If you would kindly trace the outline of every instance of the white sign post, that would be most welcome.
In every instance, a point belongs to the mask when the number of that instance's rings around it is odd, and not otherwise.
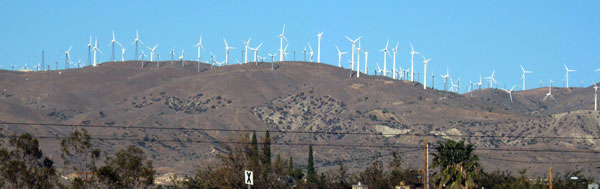
[[[244,176],[245,184],[249,185],[248,186],[249,189],[251,184],[252,186],[253,184],[253,172],[251,171],[245,170],[245,174],[244,172],[245,178]]]

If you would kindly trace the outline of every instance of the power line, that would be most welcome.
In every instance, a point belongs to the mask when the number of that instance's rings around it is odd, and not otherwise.
[[[406,136],[429,137],[446,137],[469,138],[510,138],[533,139],[563,139],[600,140],[600,137],[585,137],[563,136],[545,136],[507,135],[460,135],[446,134],[442,135],[434,134],[420,134],[416,133],[410,134],[406,133],[404,134],[389,134],[365,132],[346,132],[324,131],[302,131],[280,130],[261,130],[239,129],[227,129],[205,128],[196,128],[174,127],[161,127],[139,126],[108,125],[94,125],[72,124],[50,123],[36,123],[14,122],[0,122],[0,124],[11,125],[45,126],[64,127],[76,127],[99,128],[122,129],[139,129],[162,130],[176,130],[199,131],[210,131],[233,132],[261,132],[282,133],[305,134],[316,134],[339,135],[359,135],[382,136]]]
[[[477,155],[480,157],[493,160],[504,161],[510,162],[525,163],[544,164],[575,164],[594,163],[599,163],[600,161],[600,160],[596,160],[580,161],[529,161],[519,160],[509,159],[497,158],[481,155]]]

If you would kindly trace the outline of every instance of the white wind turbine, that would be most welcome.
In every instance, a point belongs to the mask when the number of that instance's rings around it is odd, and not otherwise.
[[[388,50],[389,40],[388,38],[386,45],[386,47],[384,49],[378,50],[384,53],[384,61],[383,76],[386,76],[387,72],[387,64],[386,59],[388,54],[389,54]]]
[[[228,46],[227,42],[225,38],[223,38],[224,40],[226,53],[225,60],[225,65],[228,65],[229,62],[228,61],[229,50],[232,49],[236,49],[233,47]]]
[[[549,82],[549,91],[546,95],[543,100],[547,100],[549,98],[553,100],[555,100],[555,99],[552,94],[551,91],[552,93],[552,85],[553,81],[551,79]]]
[[[426,91],[427,85],[427,66],[429,62],[432,59],[426,59],[424,55],[422,55],[423,59],[424,67],[424,82],[423,86]]]
[[[72,50],[72,46],[66,51],[65,52],[65,69],[68,69],[69,67],[69,62],[71,61],[70,52],[71,48]]]
[[[318,40],[317,56],[317,62],[321,63],[319,62],[321,62],[320,59],[320,47],[321,39],[322,37],[324,32],[321,32],[317,34]]]
[[[396,56],[398,48],[398,43],[397,43],[395,48],[392,49],[393,53],[393,72],[392,70],[393,79],[396,79]]]
[[[182,51],[182,52],[180,57],[177,57],[181,60],[182,66],[183,68],[185,65],[185,58],[184,60],[185,56],[185,53],[183,48]]]
[[[314,52],[309,42],[308,45],[310,50],[309,54],[310,58],[309,57],[311,63],[312,61],[313,63],[313,56]]]
[[[150,60],[152,63],[153,60],[154,52],[159,45],[160,44],[156,44],[153,48],[147,47],[150,51]]]
[[[410,43],[411,49],[411,53],[410,51],[411,55],[411,81],[415,82],[414,81],[414,55],[416,54],[420,54],[420,53],[415,51],[413,47],[412,43]]]
[[[444,80],[444,90],[447,91],[447,80],[450,76],[449,73],[449,69],[447,66],[447,73],[445,75],[441,75],[441,76]]]
[[[453,80],[450,76],[451,85],[450,90],[451,92],[455,92],[456,88],[454,87],[458,87],[453,81]]]
[[[361,39],[362,36],[358,37],[357,39],[353,40],[350,38],[346,36],[344,37],[352,43],[352,47],[351,54],[352,55],[351,60],[351,68],[353,72],[354,70],[354,64],[355,48],[356,48],[355,46],[357,41]]]
[[[247,40],[249,41],[242,41],[242,43],[243,43],[245,47],[244,54],[244,64],[247,64],[248,63],[247,60],[248,59],[247,56],[248,53],[247,53],[249,46],[250,40],[251,42],[251,37]]]
[[[121,45],[122,51],[122,55],[121,59],[122,57],[122,62],[124,62],[124,57],[125,51],[126,49],[122,46]]]
[[[500,90],[502,90],[509,94],[511,104],[513,103],[512,92],[516,86],[517,85],[513,85],[513,87],[509,90],[507,90],[503,88]]]
[[[110,43],[109,42],[109,46],[112,46],[112,52],[111,61],[115,61],[115,43],[116,43],[122,47],[122,44],[118,41],[116,40],[114,31],[112,31],[112,35],[113,37]]]
[[[284,60],[283,43],[283,39],[285,39],[287,42],[287,39],[284,34],[285,28],[285,23],[283,26],[282,33],[279,35],[280,39],[280,62],[283,62]]]
[[[521,65],[520,64],[522,71],[522,75],[521,79],[523,80],[523,84],[522,88],[523,92],[526,88],[525,85],[526,74],[530,74],[534,72],[525,70],[523,66]]]
[[[566,87],[569,88],[569,72],[574,72],[577,70],[573,70],[567,69],[569,68],[565,65],[567,64],[563,64],[566,71],[566,76],[565,74],[566,80]]]
[[[202,34],[199,39],[199,42],[193,47],[197,47],[197,54],[198,64],[200,63],[201,59],[201,49],[205,49],[204,48],[202,45]],[[172,52],[171,50],[172,56],[173,58],[174,49]]]
[[[136,37],[132,43],[132,45],[135,44],[135,52],[134,56],[136,60],[139,60],[138,55],[138,43],[140,43],[144,45],[145,45],[143,41],[139,38],[139,34],[137,29],[136,31]]]
[[[480,76],[479,79],[480,79],[478,83],[477,82],[478,90],[481,90],[481,87],[483,83],[482,84],[482,80],[481,73],[478,75]]]
[[[341,67],[341,59],[342,55],[348,53],[346,52],[341,52],[337,45],[336,44],[336,48],[338,52],[338,67]]]
[[[88,45],[88,60],[87,65],[89,66],[91,63],[91,53],[92,49],[91,51],[92,47],[92,37],[90,34],[90,39]],[[58,69],[56,68],[55,68],[56,70]]]
[[[379,75],[382,75],[383,71],[380,67],[378,63],[376,63],[377,67],[377,69],[376,73],[379,73]]]
[[[359,40],[359,44],[356,50],[357,50],[357,68],[356,66],[357,74],[357,78],[360,77],[360,55],[361,47],[361,43]]]
[[[489,76],[484,79],[489,80],[489,88],[493,88],[492,82],[496,83],[496,80],[494,78],[495,70],[493,70],[493,73]]]
[[[366,51],[364,52],[365,58],[365,66],[364,70],[365,74],[368,74],[368,52]]]
[[[93,67],[96,67],[97,65],[97,52],[99,51],[101,53],[103,52],[98,48],[97,37],[95,41],[95,46],[92,48],[93,52]]]
[[[256,48],[253,48],[249,47],[250,50],[254,51],[254,61],[257,66],[258,61],[257,60],[258,56],[257,54],[259,49],[262,45],[264,43],[260,43]]]

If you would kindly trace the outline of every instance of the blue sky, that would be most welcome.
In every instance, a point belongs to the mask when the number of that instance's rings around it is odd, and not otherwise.
[[[135,37],[135,30],[139,30],[141,39],[148,45],[160,44],[156,51],[166,60],[172,47],[179,54],[185,48],[186,59],[196,59],[196,50],[193,46],[202,34],[206,50],[203,54],[203,61],[207,61],[209,53],[213,52],[221,61],[225,55],[223,36],[237,49],[230,51],[231,62],[241,58],[242,41],[252,37],[251,46],[264,42],[260,55],[278,52],[281,27],[286,23],[286,35],[289,40],[288,54],[297,51],[298,60],[302,57],[301,52],[309,41],[316,52],[317,31],[325,31],[321,46],[321,62],[337,65],[336,43],[343,51],[350,52],[351,44],[343,36],[355,37],[362,36],[362,48],[369,52],[369,69],[372,75],[376,63],[383,64],[383,54],[377,50],[384,48],[388,37],[392,46],[399,42],[397,65],[407,69],[410,65],[410,41],[417,50],[432,60],[428,67],[428,74],[436,73],[436,88],[442,87],[443,83],[439,76],[449,67],[452,78],[461,77],[463,87],[470,80],[479,80],[479,72],[485,77],[495,69],[499,87],[522,86],[520,64],[535,73],[527,75],[527,89],[538,87],[541,79],[546,86],[549,79],[556,81],[555,85],[562,86],[565,73],[563,63],[577,71],[570,74],[570,86],[591,85],[591,79],[600,80],[600,72],[594,72],[600,65],[600,1],[369,1],[172,1],[0,1],[0,43],[0,69],[10,69],[10,64],[22,66],[27,62],[31,66],[41,62],[41,51],[46,50],[46,63],[62,62],[59,68],[63,68],[64,52],[73,44],[72,59],[86,61],[89,35],[98,36],[100,49],[104,52],[99,61],[110,60],[110,49],[111,31],[115,30],[117,39],[126,46],[126,58],[133,59],[134,47],[130,45]],[[415,65],[416,72],[423,73],[422,58],[417,57]],[[388,69],[391,69],[391,57],[388,57]],[[343,61],[350,58],[349,53],[343,56]]]

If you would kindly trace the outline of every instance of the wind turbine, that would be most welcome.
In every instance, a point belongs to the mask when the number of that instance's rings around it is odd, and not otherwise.
[[[132,43],[132,45],[135,44],[135,55],[134,53],[135,59],[139,60],[138,55],[138,43],[143,43],[141,44],[145,45],[143,41],[139,38],[139,34],[137,29],[136,32],[136,37]]]
[[[91,53],[92,49],[91,51],[92,47],[92,37],[90,34],[90,39],[88,45],[88,60],[87,65],[89,66],[91,62]],[[59,68],[55,68],[56,71]]]
[[[566,87],[569,88],[569,72],[574,72],[577,70],[572,70],[568,69],[568,67],[564,64],[563,64],[566,71],[566,76],[565,74],[566,80]]]
[[[96,67],[97,65],[97,51],[98,51],[102,54],[103,54],[101,50],[98,48],[97,37],[95,41],[95,46],[91,49],[94,51],[93,54],[93,67]]]
[[[201,49],[205,49],[204,48],[202,45],[202,34],[199,39],[199,42],[193,47],[197,47],[197,55],[198,63],[200,63],[201,57]],[[173,58],[174,49],[172,52],[172,56]]]
[[[481,90],[481,87],[483,83],[482,84],[482,80],[481,73],[478,75],[480,76],[479,79],[480,79],[478,83],[477,82],[478,90]]]
[[[311,63],[312,61],[313,63],[313,56],[314,52],[309,42],[308,45],[310,50],[309,54],[310,58],[309,57]]]
[[[511,104],[513,103],[512,92],[516,86],[517,85],[513,85],[513,87],[509,90],[507,90],[503,88],[500,89],[502,90],[509,94]]]
[[[233,47],[228,46],[227,42],[225,38],[223,38],[224,40],[226,53],[225,60],[225,65],[228,65],[228,60],[229,50],[232,49],[236,49]]]
[[[522,88],[523,92],[526,88],[525,85],[526,74],[529,74],[534,72],[525,70],[523,66],[521,65],[520,64],[522,71],[522,75],[521,79],[523,80],[523,84]]]
[[[359,37],[354,40],[353,40],[350,38],[346,36],[344,37],[352,43],[352,48],[351,55],[352,53],[351,64],[351,68],[353,72],[354,69],[354,59],[355,45],[357,41],[361,39],[362,36]]]
[[[271,62],[274,62],[274,57],[277,56],[277,53],[271,54],[272,53],[268,53],[268,56],[272,57],[271,58]]]
[[[250,50],[254,51],[254,61],[257,66],[258,61],[257,60],[257,53],[259,49],[262,45],[264,43],[260,43],[256,48],[253,48],[249,47]]]
[[[453,92],[454,92],[455,88],[455,86],[458,86],[456,85],[455,85],[452,78],[450,77],[451,84],[450,91]]]
[[[120,42],[116,40],[114,31],[112,31],[112,35],[113,37],[110,43],[109,44],[111,47],[112,45],[112,52],[111,61],[115,61],[115,48],[114,44],[116,43],[120,45],[122,47],[121,43]]]
[[[492,88],[493,88],[492,82],[496,82],[496,80],[494,78],[495,70],[493,70],[493,73],[489,76],[484,79],[489,80],[489,87]]]
[[[71,48],[72,50],[72,46],[66,51],[65,52],[65,69],[68,69],[69,67],[69,62],[71,61],[70,52]]]
[[[160,44],[156,44],[153,48],[147,47],[150,51],[150,60],[152,63],[153,60],[154,52],[159,45]]]
[[[247,61],[247,53],[249,46],[250,40],[251,42],[251,37],[247,40],[249,41],[242,41],[242,43],[243,43],[245,47],[244,54],[244,64],[245,64],[249,63]]]
[[[414,81],[414,55],[416,54],[420,54],[420,53],[415,51],[413,47],[412,43],[410,43],[411,49],[411,53],[410,51],[411,55],[411,81],[415,82]]]
[[[320,45],[322,36],[324,32],[321,32],[317,34],[318,40],[317,56],[317,62],[321,63],[320,62]]]
[[[364,70],[365,74],[368,74],[368,52],[366,51],[364,52],[365,58],[365,66]]]
[[[182,52],[180,57],[177,57],[181,60],[182,66],[183,68],[185,66],[185,62],[184,57],[185,59],[185,53],[183,48],[182,51]]]
[[[447,91],[447,81],[448,77],[450,77],[449,73],[449,69],[447,66],[447,73],[445,75],[441,75],[441,76],[444,80],[444,90]]]
[[[423,86],[426,91],[427,81],[427,66],[429,62],[432,59],[426,59],[424,55],[422,55],[423,59],[424,67],[424,82]]]
[[[393,72],[392,70],[393,79],[396,79],[396,56],[398,48],[398,43],[397,43],[395,48],[392,49],[393,53]]]
[[[341,67],[341,59],[342,55],[348,53],[346,52],[341,52],[337,45],[336,44],[336,48],[338,52],[338,67]]]
[[[553,81],[551,79],[549,82],[550,86],[549,84],[549,91],[546,95],[543,100],[547,100],[549,98],[553,100],[555,100],[555,99],[552,94],[551,91],[552,93],[552,85]]]
[[[356,48],[357,52],[357,68],[356,66],[357,74],[357,78],[360,77],[360,55],[361,47],[361,43],[359,40],[359,44],[357,50]]]
[[[386,59],[388,54],[389,54],[388,50],[389,40],[388,38],[386,45],[386,47],[384,49],[378,50],[384,53],[384,65],[383,76],[386,76],[387,70],[387,64]]]
[[[597,93],[598,87],[595,81],[593,81],[594,89],[594,111],[597,111],[597,95],[598,97]]]
[[[122,50],[122,60],[124,63],[124,57],[125,51],[126,49],[122,47],[121,46]]]
[[[376,73],[379,73],[380,75],[384,72],[383,71],[380,67],[378,63],[376,63],[377,67],[377,69]]]
[[[284,38],[287,42],[287,39],[284,34],[285,28],[285,23],[283,26],[282,33],[279,35],[280,39],[280,62],[283,62],[284,60],[283,44],[283,40]]]

